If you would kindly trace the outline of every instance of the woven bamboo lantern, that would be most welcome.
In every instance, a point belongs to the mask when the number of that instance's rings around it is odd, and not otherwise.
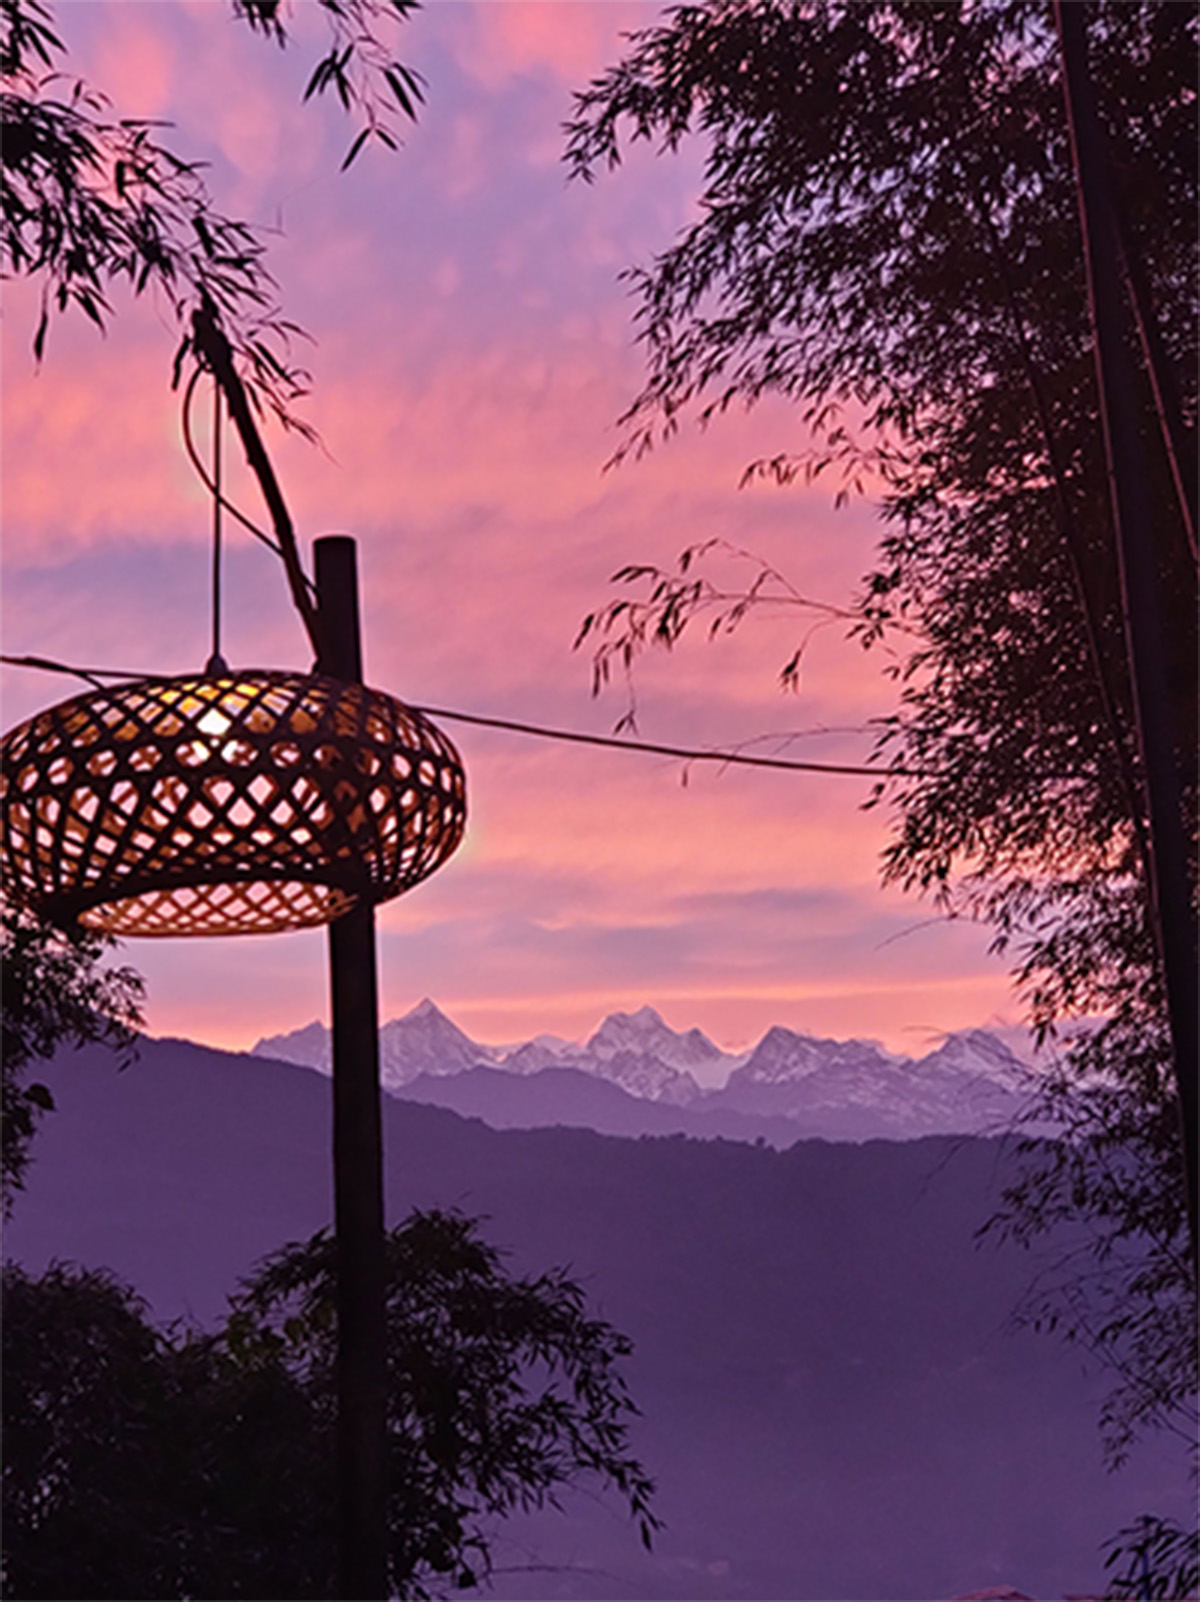
[[[8,732],[0,746],[0,845],[9,893],[50,921],[139,937],[270,933],[328,923],[359,904],[384,902],[421,881],[445,861],[461,840],[466,819],[463,767],[451,743],[421,715],[379,691],[319,675],[256,670],[143,680],[84,694],[54,706]]]

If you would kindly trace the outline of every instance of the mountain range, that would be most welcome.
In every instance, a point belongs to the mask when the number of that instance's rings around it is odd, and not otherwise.
[[[1184,1451],[1164,1435],[1147,1440],[1119,1473],[1104,1470],[1096,1422],[1108,1380],[1061,1340],[1014,1325],[1013,1311],[1041,1265],[1035,1254],[1007,1244],[980,1249],[976,1234],[1020,1158],[1005,1140],[940,1136],[847,1144],[802,1139],[785,1151],[721,1140],[609,1138],[584,1129],[495,1130],[440,1108],[384,1097],[387,1218],[396,1222],[415,1206],[461,1207],[522,1275],[562,1266],[583,1286],[589,1306],[634,1341],[623,1371],[640,1411],[632,1444],[656,1480],[664,1529],[645,1553],[620,1502],[585,1485],[555,1510],[505,1520],[498,1530],[493,1598],[698,1602],[740,1599],[907,1599],[1019,1594],[1041,1598],[1104,1594],[1101,1542],[1144,1512],[1187,1518],[1193,1500]],[[37,1272],[54,1257],[109,1267],[147,1297],[157,1317],[211,1321],[256,1259],[330,1222],[330,1087],[318,1075],[284,1063],[167,1040],[145,1040],[128,1069],[100,1048],[64,1053],[38,1071],[56,1098],[33,1143],[31,1167],[5,1232],[5,1252]]]
[[[499,1127],[579,1126],[622,1135],[681,1133],[701,1138],[761,1140],[782,1150],[801,1137],[839,1140],[912,1139],[934,1134],[988,1134],[1010,1127],[1033,1093],[1036,1072],[1002,1038],[981,1028],[951,1035],[920,1059],[892,1054],[872,1040],[827,1040],[775,1025],[751,1050],[736,1054],[722,1050],[697,1028],[676,1032],[648,1005],[632,1013],[614,1012],[582,1043],[547,1035],[504,1047],[476,1042],[428,999],[380,1030],[381,1079],[385,1090],[404,1099],[440,1105]],[[255,1055],[330,1072],[329,1030],[315,1022],[291,1033],[264,1038],[252,1048]]]

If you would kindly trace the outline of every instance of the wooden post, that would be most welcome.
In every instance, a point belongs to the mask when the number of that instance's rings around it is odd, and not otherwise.
[[[339,1595],[346,1602],[370,1602],[386,1598],[386,1346],[384,1224],[378,1045],[378,1011],[374,910],[361,905],[329,925],[333,1074],[333,1156],[338,1277],[337,1434],[338,1471]],[[327,536],[314,541],[314,555],[322,649],[319,670],[347,682],[363,682],[355,542],[347,536]]]

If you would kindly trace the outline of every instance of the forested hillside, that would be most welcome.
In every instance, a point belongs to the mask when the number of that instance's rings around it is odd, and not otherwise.
[[[618,1505],[580,1500],[529,1525],[510,1525],[498,1550],[500,1596],[937,1598],[1005,1582],[1039,1598],[1085,1592],[1101,1584],[1098,1542],[1144,1509],[1180,1510],[1188,1492],[1179,1457],[1163,1442],[1114,1476],[1103,1471],[1095,1423],[1102,1382],[1056,1341],[1011,1329],[1010,1316],[1035,1266],[1025,1252],[976,1247],[973,1233],[992,1205],[1006,1158],[1000,1142],[945,1139],[849,1146],[806,1141],[785,1152],[725,1141],[611,1138],[580,1130],[495,1131],[449,1112],[385,1098],[389,1215],[396,1220],[414,1205],[454,1206],[487,1219],[485,1231],[522,1269],[568,1264],[600,1312],[636,1341],[628,1382],[643,1411],[635,1445],[657,1480],[666,1530],[646,1556]],[[260,1255],[325,1223],[329,1212],[329,1084],[309,1071],[175,1042],[146,1042],[139,1061],[122,1073],[100,1049],[60,1056],[48,1075],[60,1108],[46,1122],[7,1236],[7,1251],[36,1269],[54,1256],[110,1266],[147,1294],[159,1316],[213,1319],[235,1281]]]

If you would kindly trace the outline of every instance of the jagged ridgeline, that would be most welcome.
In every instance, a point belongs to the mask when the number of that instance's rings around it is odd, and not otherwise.
[[[761,1139],[781,1149],[806,1136],[839,1140],[906,1139],[931,1134],[987,1134],[1008,1128],[1031,1094],[1036,1072],[1016,1031],[1007,1039],[981,1029],[946,1035],[920,1057],[894,1055],[872,1040],[828,1040],[773,1026],[751,1050],[724,1052],[697,1028],[677,1033],[648,1005],[632,1013],[613,1013],[582,1043],[542,1034],[527,1042],[498,1046],[475,1042],[428,999],[380,1030],[381,1070],[384,1088],[405,1098],[440,1105],[503,1128],[571,1124],[622,1135],[683,1133],[702,1138]],[[330,1071],[329,1031],[315,1022],[293,1033],[260,1039],[254,1054]]]

